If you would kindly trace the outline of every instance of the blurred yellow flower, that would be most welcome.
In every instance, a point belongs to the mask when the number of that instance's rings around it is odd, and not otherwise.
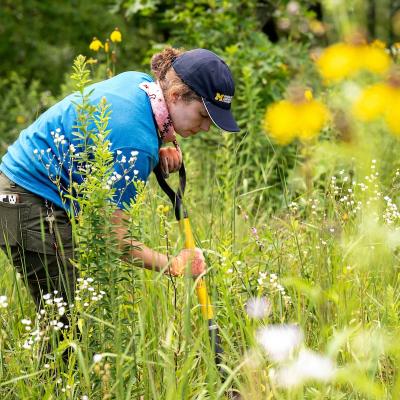
[[[319,134],[321,130],[327,122],[329,117],[329,113],[325,105],[318,101],[314,100],[302,103],[297,106],[298,119],[298,134],[297,134],[300,139],[306,140],[311,139]]]
[[[386,47],[386,43],[378,39],[375,39],[371,44],[372,47],[376,47],[378,48],[385,49]]]
[[[392,90],[387,84],[379,83],[366,88],[355,102],[352,109],[354,115],[359,119],[363,121],[369,121],[373,120],[377,118],[383,114],[387,106],[388,100],[390,99]]]
[[[316,63],[320,73],[326,81],[335,81],[343,79],[355,73],[359,67],[359,63],[360,61],[354,46],[343,43],[337,43],[326,48],[319,57]]]
[[[112,42],[120,42],[122,41],[122,37],[121,33],[117,27],[116,27],[112,33],[111,32],[110,38]]]
[[[109,40],[110,39],[106,39],[106,41],[104,46],[104,50],[107,54],[109,51],[110,45]]]
[[[389,129],[394,135],[400,135],[400,87],[387,83],[378,83],[366,88],[353,105],[352,111],[355,116],[362,121],[366,122],[374,120],[378,118],[383,118]]]
[[[400,107],[400,89],[398,88],[392,91],[392,95],[390,99],[390,106],[385,110],[384,114],[384,118],[387,125],[390,131],[398,137],[400,134],[400,111],[399,113]]]
[[[273,140],[278,143],[284,145],[290,143],[295,137],[297,126],[297,115],[294,103],[284,100],[283,100],[273,104],[267,108],[264,121],[264,129]]]
[[[322,53],[316,62],[319,71],[321,75],[328,83],[338,81],[349,77],[364,69],[377,74],[383,74],[388,71],[391,64],[391,58],[385,51],[383,42],[373,42],[376,44],[370,45],[357,45],[342,43],[338,43],[328,47]]]
[[[99,49],[103,47],[103,46],[102,42],[95,37],[94,37],[92,41],[89,46],[90,50],[97,51],[95,52],[99,51]]]
[[[318,134],[327,122],[329,117],[328,109],[320,102],[312,99],[312,94],[310,90],[306,90],[304,94],[305,98],[311,99],[299,102],[295,102],[287,100],[283,100],[273,104],[267,108],[264,121],[264,128],[268,135],[277,143],[283,145],[288,144],[297,137],[303,140],[308,140],[318,135]]]
[[[381,48],[370,46],[362,46],[359,50],[360,53],[361,67],[374,73],[381,75],[388,71],[391,64],[391,59],[384,49],[385,48]]]
[[[310,89],[306,89],[304,92],[304,98],[309,101],[313,99],[313,97],[312,90]]]
[[[21,115],[17,115],[16,119],[16,123],[19,124],[25,124],[27,120],[25,117],[26,116]]]
[[[169,206],[165,206],[161,204],[157,206],[157,213],[160,215],[167,214],[169,212],[170,208]]]

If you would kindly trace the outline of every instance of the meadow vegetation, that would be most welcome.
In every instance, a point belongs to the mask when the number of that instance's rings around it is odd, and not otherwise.
[[[120,261],[124,250],[118,247],[113,232],[110,182],[124,177],[113,174],[113,160],[134,169],[135,153],[130,160],[120,160],[109,151],[107,121],[111,116],[106,102],[89,105],[84,89],[88,83],[120,73],[117,58],[126,42],[134,39],[115,33],[92,32],[99,42],[88,42],[86,56],[77,56],[60,92],[77,91],[78,133],[92,144],[85,153],[67,148],[68,157],[82,157],[84,182],[70,189],[70,201],[79,206],[78,218],[72,220],[76,244],[74,261],[80,272],[68,327],[59,321],[69,307],[56,293],[45,294],[45,308],[37,313],[21,279],[2,253],[0,275],[0,395],[2,399],[225,399],[230,388],[238,389],[244,399],[398,399],[400,394],[399,285],[400,212],[399,207],[400,167],[398,158],[400,126],[400,75],[395,28],[389,38],[377,17],[374,37],[362,17],[365,3],[325,2],[323,19],[310,9],[314,2],[285,2],[273,11],[282,38],[275,44],[260,30],[259,2],[234,0],[178,3],[151,1],[134,10],[139,1],[118,2],[116,9],[125,8],[128,17],[135,13],[159,18],[164,13],[172,20],[169,44],[189,47],[203,46],[220,53],[232,68],[237,84],[233,110],[243,131],[238,136],[213,130],[181,142],[188,178],[185,201],[193,226],[197,245],[203,249],[209,268],[205,278],[215,309],[224,351],[219,370],[214,363],[214,354],[195,294],[195,282],[189,277],[176,278],[137,267],[137,260]],[[125,213],[130,239],[141,241],[170,256],[177,254],[184,244],[169,201],[152,177],[146,186],[137,181],[138,196]],[[11,74],[9,95],[4,97],[10,106],[2,125],[14,127],[2,140],[2,149],[17,133],[15,120],[22,126],[37,116],[30,104],[47,108],[57,96],[42,96],[38,87]],[[177,186],[177,177],[170,177],[170,186]],[[62,360],[66,350],[71,354],[67,363]],[[157,42],[147,54],[162,46]],[[55,138],[62,144],[61,131]]]

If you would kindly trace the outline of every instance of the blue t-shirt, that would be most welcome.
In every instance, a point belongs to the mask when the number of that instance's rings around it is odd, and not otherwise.
[[[147,74],[137,72],[124,72],[110,79],[91,85],[86,89],[90,96],[90,104],[97,105],[104,96],[109,106],[110,118],[107,129],[111,130],[107,138],[111,143],[110,149],[114,156],[114,173],[109,182],[111,187],[116,189],[114,200],[120,209],[124,207],[123,203],[129,203],[136,193],[134,184],[130,183],[134,179],[146,182],[151,172],[158,162],[158,153],[161,142],[157,134],[157,130],[148,96],[138,85],[145,81],[149,82],[153,79]],[[13,181],[24,188],[52,202],[60,207],[69,208],[69,202],[61,199],[59,189],[54,182],[58,179],[62,194],[65,194],[70,186],[70,172],[73,182],[81,183],[83,178],[77,169],[79,165],[70,158],[71,151],[80,151],[79,140],[76,134],[77,117],[76,104],[80,102],[80,97],[75,93],[65,98],[42,114],[35,122],[22,131],[16,142],[10,146],[0,165],[0,170]]]

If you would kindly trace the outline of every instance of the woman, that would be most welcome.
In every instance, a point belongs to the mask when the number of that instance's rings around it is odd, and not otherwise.
[[[108,126],[112,152],[115,156],[115,176],[121,176],[124,162],[134,162],[134,169],[129,167],[128,178],[146,181],[159,160],[165,173],[174,172],[180,168],[182,157],[179,146],[160,148],[162,143],[175,141],[175,132],[185,138],[209,129],[212,122],[221,129],[234,132],[239,130],[230,111],[230,105],[234,91],[234,83],[229,69],[223,60],[210,51],[203,49],[197,49],[185,52],[170,48],[153,56],[151,66],[156,82],[147,74],[136,72],[126,72],[87,88],[91,104],[97,104],[104,96],[110,106],[111,116]],[[81,183],[82,177],[74,164],[66,161],[55,171],[50,161],[54,160],[60,152],[79,151],[79,138],[73,132],[77,124],[76,95],[70,95],[49,109],[20,134],[19,138],[8,150],[0,166],[0,245],[12,260],[14,265],[23,276],[38,307],[44,294],[57,290],[69,302],[73,299],[76,271],[70,260],[73,256],[72,233],[67,213],[68,203],[63,190],[70,184],[70,175],[74,182]],[[158,271],[166,271],[175,276],[181,275],[189,262],[194,277],[206,271],[201,249],[183,250],[169,261],[166,255],[157,252],[140,243],[133,243],[130,255],[142,261],[144,267]],[[126,231],[122,220],[123,209],[136,194],[134,184],[126,186],[125,179],[114,179],[115,199],[118,209],[114,215],[117,236],[122,244]],[[59,180],[56,186],[54,177],[57,173]]]

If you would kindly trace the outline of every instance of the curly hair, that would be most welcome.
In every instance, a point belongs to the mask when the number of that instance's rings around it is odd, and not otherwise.
[[[172,64],[177,57],[186,51],[183,49],[177,49],[170,47],[168,47],[159,53],[154,54],[151,60],[151,70],[153,74],[159,82],[161,87],[163,90],[165,98],[168,99],[172,92],[177,93],[186,103],[194,100],[201,101],[201,99],[188,85],[187,86],[175,72],[172,66]]]

